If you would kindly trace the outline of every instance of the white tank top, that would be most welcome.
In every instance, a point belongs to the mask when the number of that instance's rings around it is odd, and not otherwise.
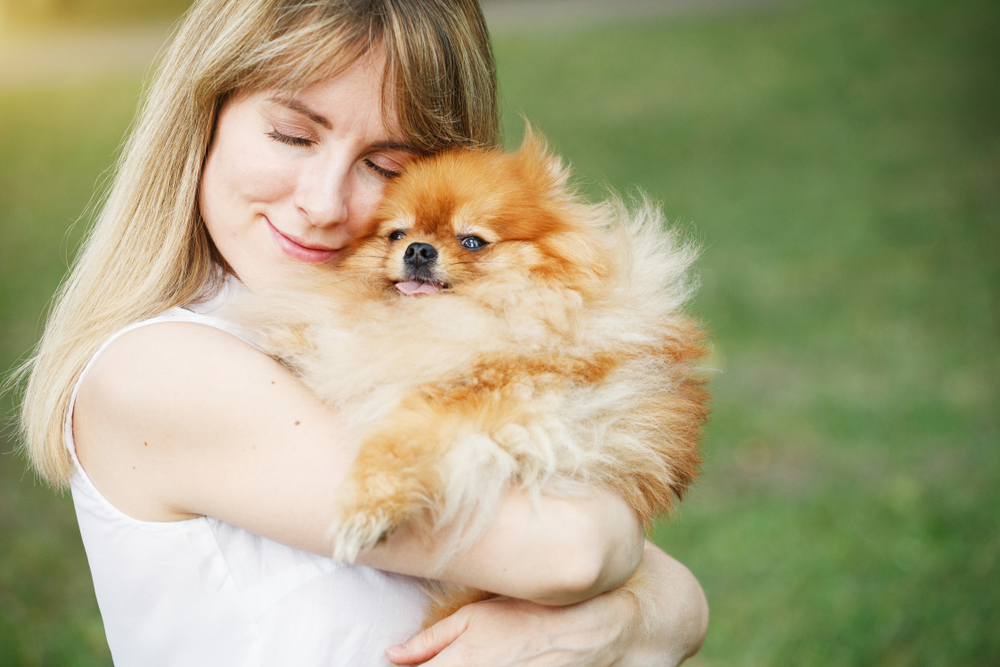
[[[75,469],[71,484],[74,503],[115,667],[270,667],[359,667],[391,665],[383,651],[418,632],[427,599],[411,579],[360,566],[347,565],[282,545],[210,517],[163,523],[136,520],[120,511],[101,495],[78,462],[72,432],[72,415],[79,381],[70,405],[65,438]],[[94,360],[115,338],[132,329],[170,321],[194,322],[222,329],[252,344],[252,336],[212,314],[240,285],[231,281],[219,296],[207,303],[176,309],[118,331],[94,354]]]

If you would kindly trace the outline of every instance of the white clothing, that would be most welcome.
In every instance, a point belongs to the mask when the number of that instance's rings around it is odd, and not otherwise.
[[[73,393],[64,436],[73,461],[72,495],[115,667],[360,667],[390,665],[384,650],[407,639],[418,631],[427,599],[411,579],[360,566],[352,566],[288,547],[209,517],[162,523],[136,520],[120,511],[101,495],[77,460],[72,430],[72,415],[79,383]],[[220,296],[207,303],[176,309],[118,331],[96,352],[94,359],[118,336],[137,327],[172,321],[196,322],[227,331],[252,344],[252,336],[212,313],[241,285],[231,280]]]

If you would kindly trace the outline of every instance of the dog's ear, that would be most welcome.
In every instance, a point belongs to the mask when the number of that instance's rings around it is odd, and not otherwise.
[[[527,163],[540,166],[544,172],[551,180],[552,187],[559,189],[565,186],[570,176],[570,170],[560,157],[552,154],[544,137],[531,126],[530,122],[525,120],[524,136],[517,156]]]

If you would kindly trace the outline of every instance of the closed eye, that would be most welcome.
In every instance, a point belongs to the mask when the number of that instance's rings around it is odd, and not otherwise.
[[[401,172],[390,170],[380,166],[368,158],[363,161],[369,169],[386,180],[391,180],[399,176]]]
[[[292,136],[281,133],[276,130],[271,131],[266,133],[266,135],[281,143],[294,146],[309,146],[313,144],[312,140],[307,138]]]

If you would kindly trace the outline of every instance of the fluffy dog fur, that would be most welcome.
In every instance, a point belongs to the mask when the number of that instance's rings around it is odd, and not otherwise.
[[[708,408],[695,361],[704,354],[701,331],[680,311],[693,286],[686,275],[695,251],[664,228],[661,214],[646,201],[630,211],[618,200],[598,205],[585,204],[566,186],[567,172],[530,130],[519,152],[459,150],[417,161],[388,186],[371,234],[360,240],[336,271],[321,271],[241,306],[238,320],[264,333],[264,347],[326,401],[340,409],[363,442],[340,504],[338,523],[332,528],[335,558],[350,561],[404,523],[426,532],[444,531],[455,550],[476,539],[504,490],[512,486],[544,494],[582,495],[595,485],[611,489],[626,499],[646,526],[691,484],[699,465],[698,441]],[[442,586],[432,591],[432,621],[485,594]]]

